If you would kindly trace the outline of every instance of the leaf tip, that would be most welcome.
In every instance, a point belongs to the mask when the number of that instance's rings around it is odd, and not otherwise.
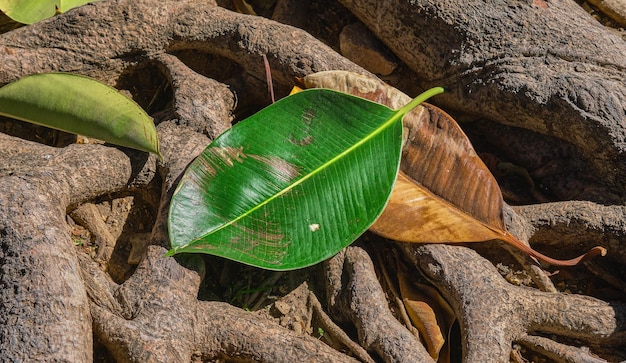
[[[165,258],[166,257],[170,257],[176,254],[176,250],[177,249],[173,248],[171,249],[167,252],[165,253],[163,257]]]
[[[589,260],[594,257],[599,256],[606,256],[607,252],[607,249],[603,247],[599,246],[592,247],[589,251],[575,259],[573,259],[578,261],[574,264],[577,264],[581,262]]]

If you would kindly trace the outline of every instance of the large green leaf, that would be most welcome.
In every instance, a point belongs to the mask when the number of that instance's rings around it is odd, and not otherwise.
[[[370,226],[381,213],[390,195],[398,171],[402,144],[402,116],[431,95],[440,93],[442,89],[431,90],[397,111],[367,100],[327,89],[314,89],[301,92],[283,99],[238,124],[215,140],[188,168],[172,198],[169,217],[169,230],[172,248],[167,255],[184,252],[213,254],[267,269],[282,270],[306,267],[328,258],[352,242]]]
[[[64,131],[95,138],[115,144],[154,153],[159,155],[158,139],[153,121],[136,103],[113,88],[88,77],[64,73],[46,73],[28,76],[0,88],[0,115],[14,118]]]
[[[0,11],[15,21],[25,24],[32,24],[42,20],[53,16],[57,13],[62,13],[74,8],[93,2],[100,0],[0,0]]]

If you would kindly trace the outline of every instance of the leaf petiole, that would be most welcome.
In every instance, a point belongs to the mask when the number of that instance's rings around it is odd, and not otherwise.
[[[434,96],[445,92],[444,87],[434,87],[422,93],[412,100],[407,104],[398,110],[399,115],[403,116],[408,113],[420,104],[430,98]]]

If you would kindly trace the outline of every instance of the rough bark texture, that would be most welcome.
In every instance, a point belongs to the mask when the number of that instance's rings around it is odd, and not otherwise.
[[[269,103],[262,56],[267,55],[278,95],[285,96],[297,76],[334,68],[370,74],[302,30],[259,17],[238,14],[206,1],[116,0],[88,5],[45,21],[0,35],[0,86],[34,72],[65,71],[89,75],[130,93],[156,120],[163,159],[107,145],[62,143],[58,148],[23,139],[40,140],[38,129],[0,119],[0,177],[0,361],[92,361],[97,357],[121,362],[248,361],[283,362],[313,361],[348,362],[356,361],[432,361],[419,339],[397,319],[400,313],[388,305],[389,294],[377,280],[374,265],[363,247],[352,246],[307,274],[310,287],[298,289],[306,301],[298,307],[286,297],[265,312],[255,313],[206,297],[209,287],[238,278],[221,260],[190,256],[166,258],[168,201],[188,163],[235,120]],[[469,134],[483,134],[487,151],[520,163],[539,184],[546,186],[557,203],[529,205],[506,210],[506,223],[511,233],[564,257],[573,256],[598,243],[609,250],[609,258],[588,263],[589,270],[613,286],[612,291],[587,295],[559,293],[542,268],[522,256],[517,263],[495,242],[475,247],[481,255],[463,246],[398,246],[415,269],[415,277],[432,283],[453,307],[460,326],[463,362],[504,362],[518,353],[517,344],[554,360],[577,362],[626,360],[626,310],[623,299],[626,225],[624,205],[625,175],[626,46],[567,0],[445,3],[430,1],[341,1],[404,62],[389,79],[420,80],[404,92],[442,83],[450,90],[441,105],[482,119],[466,126]],[[132,210],[148,209],[143,228],[120,218],[122,232],[106,234],[98,206],[130,196],[136,199]],[[332,12],[291,17],[287,13],[302,2],[279,1],[276,17],[299,23],[321,22],[314,33],[332,28],[333,10],[342,15],[348,11],[330,0],[322,4]],[[75,236],[68,215],[105,240],[118,239],[95,260],[72,242]],[[516,286],[502,278],[502,265],[530,271],[540,289]],[[570,274],[572,281],[591,277],[580,268],[550,277]],[[310,336],[315,320],[329,338]],[[363,242],[368,248],[385,249],[394,244],[385,241],[375,244]],[[324,314],[314,292],[339,326]],[[335,47],[340,34],[324,40]],[[286,276],[297,280],[298,272]]]
[[[434,0],[407,1],[403,0],[386,1],[380,0],[355,1],[340,0],[361,20],[401,59],[418,75],[421,88],[444,85],[449,91],[440,101],[446,108],[472,114],[507,125],[523,128],[564,140],[576,147],[576,156],[585,162],[587,168],[605,177],[601,182],[623,202],[626,176],[626,86],[623,81],[626,77],[626,43],[594,20],[573,1],[501,1],[497,2],[469,1],[460,6],[455,2],[442,3]]]
[[[492,264],[467,248],[442,245],[429,245],[416,248],[406,244],[402,246],[410,260],[424,273],[426,278],[437,286],[454,308],[460,323],[463,340],[464,360],[468,362],[502,362],[508,360],[512,349],[511,343],[523,338],[528,334],[549,333],[557,336],[572,337],[589,344],[598,345],[611,340],[617,336],[622,337],[625,326],[626,304],[612,304],[586,296],[549,293],[523,287],[514,287],[504,280]]]
[[[366,349],[375,351],[388,362],[412,361],[419,362],[433,362],[422,344],[405,328],[393,316],[389,310],[384,292],[377,280],[372,263],[366,252],[357,247],[348,247],[345,251],[332,258],[327,264],[327,275],[328,281],[327,294],[329,302],[329,307],[339,319],[352,322],[356,327],[361,343]]]

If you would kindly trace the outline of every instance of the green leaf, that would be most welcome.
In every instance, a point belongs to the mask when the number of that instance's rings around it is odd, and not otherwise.
[[[64,131],[98,139],[115,144],[154,153],[160,156],[156,130],[152,120],[139,105],[113,88],[88,77],[63,73],[46,73],[28,76],[0,88],[0,115],[14,118]]]
[[[172,198],[169,214],[169,231],[172,248],[167,255],[184,252],[213,254],[255,266],[276,270],[294,269],[312,265],[330,257],[352,242],[370,226],[381,213],[391,193],[398,170],[402,144],[402,116],[431,95],[440,93],[442,89],[433,90],[397,111],[367,100],[327,89],[312,89],[297,93],[279,101],[238,124],[215,140],[188,168]]]
[[[25,24],[32,24],[42,20],[53,16],[58,13],[62,13],[74,8],[93,2],[100,1],[98,0],[12,0],[0,0],[0,10],[13,20]]]

